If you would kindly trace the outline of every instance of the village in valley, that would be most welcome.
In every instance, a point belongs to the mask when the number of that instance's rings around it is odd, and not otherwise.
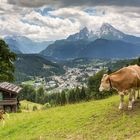
[[[88,68],[81,69],[79,68],[66,68],[66,73],[64,75],[58,76],[52,76],[52,80],[46,83],[46,89],[48,89],[53,88],[52,92],[58,91],[60,92],[65,89],[72,89],[78,87],[76,86],[81,87],[83,86],[86,87],[86,83],[89,76],[92,76],[100,70],[100,68],[96,68],[90,67]]]
[[[103,63],[98,63],[98,65],[96,65],[96,67],[93,65],[89,66],[85,65],[80,67],[71,67],[63,66],[65,71],[65,73],[61,75],[54,75],[49,77],[49,80],[46,80],[46,77],[37,77],[32,81],[22,82],[23,86],[25,84],[29,84],[36,88],[36,89],[40,87],[41,86],[43,86],[48,92],[52,93],[56,92],[60,92],[66,89],[73,89],[77,87],[81,88],[82,87],[86,87],[87,85],[87,81],[89,77],[94,75],[102,69],[103,69]]]

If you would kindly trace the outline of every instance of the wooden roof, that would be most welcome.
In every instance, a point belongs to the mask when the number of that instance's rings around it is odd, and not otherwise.
[[[19,93],[22,89],[22,88],[16,85],[6,82],[2,82],[1,84],[0,82],[0,90],[8,92],[12,93],[10,92],[15,93]]]

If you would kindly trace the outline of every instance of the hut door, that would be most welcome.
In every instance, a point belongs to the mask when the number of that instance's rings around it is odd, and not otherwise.
[[[3,99],[3,94],[4,93],[0,92],[0,101],[4,100]]]

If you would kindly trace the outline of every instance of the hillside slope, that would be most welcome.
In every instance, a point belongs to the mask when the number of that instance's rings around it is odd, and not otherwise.
[[[34,110],[33,109],[35,106],[37,110],[41,110],[43,106],[44,105],[32,102],[25,100],[23,100],[20,102],[21,110],[27,112],[25,111],[29,112]]]
[[[25,81],[27,80],[23,80],[27,77],[33,76],[37,76],[48,77],[55,74],[57,75],[65,73],[64,72],[64,68],[59,65],[57,65],[57,64],[45,59],[40,56],[36,54],[18,54],[17,57],[17,59],[15,63],[16,70],[15,72],[15,76],[17,81]]]
[[[57,41],[49,46],[44,50],[41,53],[44,57],[49,56],[47,57],[52,57],[59,60],[65,60],[69,59],[84,58],[96,59],[100,59],[105,58],[103,59],[118,58],[123,58],[121,59],[131,58],[139,56],[140,52],[140,46],[130,43],[118,40],[96,39],[98,40],[96,40],[91,42],[84,40],[83,40],[73,41],[75,42],[63,40]],[[130,52],[132,53],[129,53]]]
[[[10,118],[6,120],[4,128],[0,124],[0,139],[5,140],[44,140],[64,140],[62,139],[71,140],[122,140],[127,139],[131,140],[140,138],[140,101],[137,101],[132,111],[128,111],[125,102],[125,108],[123,111],[119,111],[118,108],[119,100],[119,96],[114,96],[107,99],[97,101],[93,101],[82,103],[60,107],[53,108],[45,111],[40,111],[28,113],[24,113],[10,114]]]

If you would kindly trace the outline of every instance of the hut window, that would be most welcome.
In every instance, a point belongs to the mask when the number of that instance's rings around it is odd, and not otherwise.
[[[4,100],[3,99],[3,94],[4,93],[0,92],[0,101]]]

